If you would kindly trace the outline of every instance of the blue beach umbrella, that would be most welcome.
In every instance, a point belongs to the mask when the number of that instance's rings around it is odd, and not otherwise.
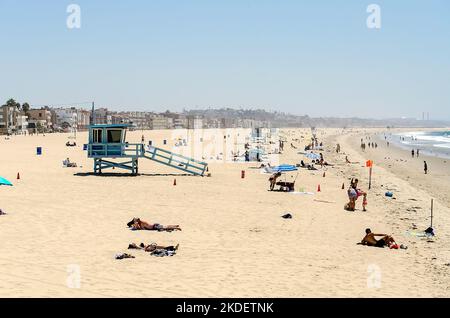
[[[309,153],[306,153],[305,156],[310,159],[313,160],[320,160],[321,156],[320,158],[320,154],[312,153],[313,152]]]
[[[9,181],[2,177],[0,177],[0,185],[13,186],[13,184]]]

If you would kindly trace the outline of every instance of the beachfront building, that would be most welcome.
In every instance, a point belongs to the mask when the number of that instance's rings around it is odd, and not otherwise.
[[[4,105],[0,107],[0,134],[11,134],[16,132],[17,130],[17,118],[20,114],[20,112],[18,108],[17,107]]]
[[[109,112],[107,108],[98,108],[100,109],[95,109],[95,124],[112,124],[112,115],[110,111]]]
[[[188,116],[187,119],[187,128],[190,129],[203,129],[203,118],[200,116]]]
[[[126,122],[130,123],[134,128],[139,129],[144,129],[149,128],[149,123],[147,119],[146,114],[145,112],[131,111],[130,112],[126,112],[120,113],[127,120]]]
[[[41,109],[32,109],[27,112],[28,116],[29,127],[29,130],[32,129],[32,132],[36,132],[33,130],[39,128],[38,131],[40,132],[44,132],[51,131],[53,126],[52,119],[52,114],[50,110],[43,108]]]
[[[28,116],[23,113],[21,113],[17,115],[16,128],[16,133],[21,134],[25,134],[27,133],[28,125]]]
[[[70,131],[78,128],[78,113],[77,109],[73,108],[60,108],[56,109],[52,109],[53,115],[53,127],[55,130]]]
[[[156,130],[160,130],[169,129],[171,128],[173,123],[173,119],[171,118],[166,117],[162,115],[155,115],[151,117],[151,129]]]
[[[77,129],[80,130],[86,130],[89,128],[90,122],[91,112],[87,110],[82,109],[78,109],[77,112]]]
[[[187,118],[185,116],[179,115],[178,117],[173,119],[173,128],[176,129],[183,129],[187,127]]]

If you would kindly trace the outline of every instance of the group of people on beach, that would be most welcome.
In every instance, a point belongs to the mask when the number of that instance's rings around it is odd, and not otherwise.
[[[163,257],[166,256],[174,256],[179,248],[179,243],[175,246],[170,245],[168,246],[158,245],[157,243],[147,244],[142,243],[139,245],[132,243],[128,245],[128,249],[141,250],[148,252],[153,256]],[[142,230],[149,231],[167,232],[180,231],[183,229],[178,225],[169,225],[165,226],[157,223],[151,223],[143,221],[139,218],[134,218],[129,222],[127,223],[127,227],[134,231]],[[119,260],[131,258],[136,258],[132,255],[127,253],[120,253],[122,254],[117,254],[115,258]]]

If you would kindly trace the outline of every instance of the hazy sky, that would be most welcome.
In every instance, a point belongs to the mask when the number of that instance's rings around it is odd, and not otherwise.
[[[388,1],[340,0],[131,0],[127,1],[99,0],[27,0],[0,0],[0,102],[12,97],[37,105],[81,102],[95,100],[97,105],[114,109],[161,111],[223,106],[261,108],[314,116],[407,117],[421,117],[423,111],[429,112],[432,119],[450,119],[450,0],[392,0]],[[367,6],[373,2],[381,6],[381,30],[367,28]],[[81,6],[81,29],[67,28],[67,5],[75,3]]]

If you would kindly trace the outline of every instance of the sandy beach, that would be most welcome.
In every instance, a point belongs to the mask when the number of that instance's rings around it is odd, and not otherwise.
[[[196,177],[180,175],[177,171],[148,160],[140,161],[140,176],[96,176],[87,174],[93,170],[93,162],[82,148],[87,139],[87,133],[77,133],[77,147],[65,147],[69,134],[51,134],[35,136],[13,136],[10,140],[0,139],[0,175],[13,182],[15,187],[0,187],[0,208],[9,214],[0,217],[0,297],[450,297],[450,201],[447,195],[450,191],[449,162],[439,158],[427,158],[431,174],[424,176],[421,164],[423,158],[410,160],[408,152],[381,144],[377,150],[360,151],[360,139],[381,132],[374,129],[357,130],[319,129],[317,136],[325,144],[324,157],[333,166],[315,171],[300,169],[296,183],[296,191],[310,194],[268,192],[268,174],[262,174],[257,163],[210,162],[211,177]],[[367,212],[362,212],[360,200],[354,213],[342,208],[348,200],[346,190],[352,177],[360,178],[360,186],[367,190],[368,170],[364,164],[367,159],[375,160],[372,188],[369,192]],[[287,140],[279,163],[296,164],[305,159],[300,153],[312,135],[310,129],[281,129]],[[397,242],[408,246],[407,250],[380,249],[358,245],[368,227],[374,231],[393,235]],[[128,243],[181,244],[176,256],[159,258],[140,251],[127,251]],[[131,231],[125,225],[134,217],[163,224],[179,224],[183,231],[170,233]],[[436,237],[431,241],[410,233],[426,229],[430,224],[430,198],[434,198]],[[172,131],[144,131],[145,138],[162,147],[164,139],[169,140],[168,148],[173,147]],[[136,259],[115,260],[114,255],[121,252],[131,252]],[[129,142],[139,142],[143,132],[138,131],[127,134]],[[78,168],[62,168],[62,161],[68,157],[78,164]],[[42,156],[35,155],[37,146],[44,147]],[[387,190],[393,191],[395,199],[384,197]],[[358,164],[345,164],[345,155]],[[292,213],[293,219],[280,218],[284,213]],[[335,152],[336,142],[341,144],[341,154]],[[245,170],[245,179],[241,178],[241,170]]]

